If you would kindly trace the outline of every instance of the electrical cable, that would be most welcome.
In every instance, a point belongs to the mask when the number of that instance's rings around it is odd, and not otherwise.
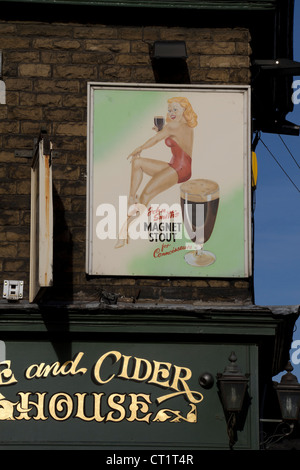
[[[260,137],[261,144],[262,143],[267,150],[273,158],[283,172],[296,189],[300,194],[300,190],[287,173],[279,162]]]
[[[300,166],[293,155],[292,154],[287,145],[284,141],[282,137],[281,136],[280,134],[279,137],[287,150],[298,167],[299,169],[300,167]]]

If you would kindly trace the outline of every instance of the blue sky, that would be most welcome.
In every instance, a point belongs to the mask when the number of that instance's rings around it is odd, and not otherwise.
[[[256,151],[258,162],[258,177],[256,194],[255,217],[254,262],[254,284],[255,304],[260,305],[300,305],[300,181],[300,136],[281,136],[284,144],[278,135],[261,133],[261,139],[285,171],[280,168],[261,141],[258,145]],[[300,383],[300,320],[298,320],[295,329],[291,351],[291,358],[295,373]],[[300,62],[300,0],[295,0],[294,25],[294,60]],[[288,120],[300,126],[300,103],[294,105],[294,111],[287,116]],[[299,84],[296,89],[300,87],[300,77],[295,76],[294,81],[299,80]]]

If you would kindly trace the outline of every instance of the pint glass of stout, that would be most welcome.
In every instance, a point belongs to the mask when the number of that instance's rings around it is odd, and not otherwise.
[[[162,129],[164,126],[165,120],[163,116],[155,116],[154,119],[154,124],[158,130],[158,131],[162,130]]]
[[[198,250],[185,254],[185,261],[192,266],[210,266],[216,259],[213,253],[203,250],[204,243],[207,242],[211,235],[215,224],[219,203],[219,187],[217,183],[213,181],[205,179],[194,179],[183,183],[180,187],[180,191],[181,207],[184,225],[187,233],[192,241],[196,244]]]

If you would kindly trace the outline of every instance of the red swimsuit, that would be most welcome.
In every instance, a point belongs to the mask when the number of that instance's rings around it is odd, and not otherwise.
[[[166,145],[171,148],[172,153],[172,157],[169,163],[170,166],[175,169],[178,175],[178,183],[184,182],[190,179],[191,175],[191,163],[192,161],[190,156],[185,152],[181,148],[172,138],[169,137],[165,139]]]

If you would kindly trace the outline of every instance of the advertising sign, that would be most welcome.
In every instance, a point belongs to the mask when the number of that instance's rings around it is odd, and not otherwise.
[[[216,377],[225,367],[233,345],[199,344],[184,342],[144,342],[134,341],[110,342],[107,335],[107,341],[101,342],[79,338],[69,342],[64,339],[53,342],[31,336],[30,341],[17,341],[5,338],[5,356],[0,357],[0,450],[21,448],[45,450],[56,449],[141,449],[228,449],[226,420],[219,397]],[[257,405],[253,402],[247,411],[243,431],[239,435],[237,447],[247,449],[255,445],[255,428],[250,425],[256,421]],[[256,346],[234,345],[240,367],[246,371],[251,371],[255,364]],[[203,374],[205,379],[210,372],[211,382],[209,386],[201,386],[199,380]],[[256,385],[254,377],[249,384],[249,394],[253,396]]]
[[[93,275],[213,277],[246,277],[251,274],[250,257],[250,170],[249,87],[168,86],[116,84],[90,84],[88,86],[88,142],[87,273]]]

